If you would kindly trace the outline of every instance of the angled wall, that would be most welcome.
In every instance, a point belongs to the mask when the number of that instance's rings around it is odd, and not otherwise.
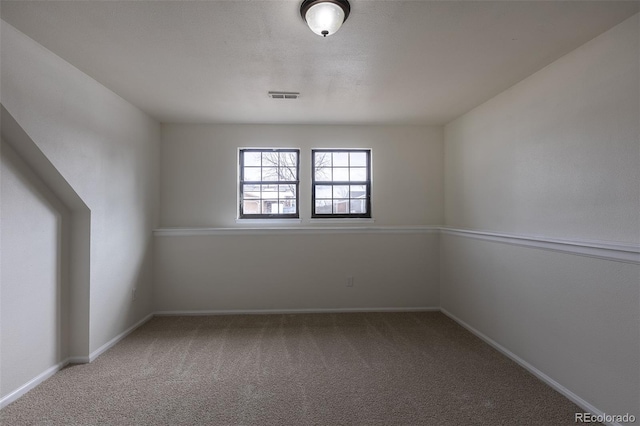
[[[152,260],[151,256],[152,230],[157,224],[158,181],[160,126],[138,109],[3,21],[1,25],[1,103],[91,212],[90,225],[90,247],[85,247],[90,262],[89,291],[88,353],[87,357],[96,353],[113,339],[151,313]]]

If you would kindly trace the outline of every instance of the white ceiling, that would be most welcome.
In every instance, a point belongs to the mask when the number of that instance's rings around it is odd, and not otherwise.
[[[339,32],[324,39],[312,33],[298,14],[301,1],[229,0],[225,1],[1,1],[1,18],[161,122],[240,123],[363,123],[444,124],[490,98],[639,11],[639,1],[453,1],[351,0],[352,13]],[[299,100],[272,100],[266,95],[269,90],[302,92]]]

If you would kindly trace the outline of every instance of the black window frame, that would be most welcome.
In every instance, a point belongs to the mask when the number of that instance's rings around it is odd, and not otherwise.
[[[337,219],[360,218],[368,219],[372,218],[371,201],[371,149],[353,148],[355,149],[312,149],[311,156],[312,176],[311,219]],[[316,170],[315,159],[316,153],[360,153],[358,152],[366,153],[366,181],[336,181],[332,180],[328,181],[316,181]],[[365,187],[365,199],[366,213],[316,213],[316,186],[341,186],[361,185]],[[349,196],[349,204],[353,198]],[[351,165],[346,166],[350,169]],[[332,164],[331,169],[335,168]]]
[[[300,177],[300,149],[292,148],[241,148],[239,151],[239,176],[238,183],[239,187],[238,218],[241,219],[299,219],[300,215],[299,191]],[[268,180],[250,181],[244,179],[244,173],[245,169],[244,162],[244,154],[248,152],[269,152],[276,153],[287,152],[296,153],[296,180],[290,180],[286,181],[282,180]],[[243,203],[244,199],[244,185],[295,185],[295,213],[262,213],[258,214],[250,213],[244,213]],[[261,162],[260,169],[264,168],[261,158]],[[257,200],[263,200],[262,197]]]

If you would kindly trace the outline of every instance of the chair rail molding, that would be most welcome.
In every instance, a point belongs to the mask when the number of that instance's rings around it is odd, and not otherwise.
[[[640,245],[627,244],[611,242],[588,240],[580,240],[558,239],[542,236],[520,235],[509,234],[445,227],[441,227],[440,232],[445,235],[451,235],[481,240],[559,252],[626,263],[640,264]]]

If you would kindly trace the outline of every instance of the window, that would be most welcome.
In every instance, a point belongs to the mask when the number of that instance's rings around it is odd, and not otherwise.
[[[332,150],[317,149],[312,151],[313,176],[312,181],[312,218],[371,218],[371,205],[370,201],[371,195],[371,151],[366,149]]]
[[[239,169],[240,173],[239,186],[239,218],[243,219],[258,218],[299,218],[298,202],[299,176],[299,149],[239,149]]]

